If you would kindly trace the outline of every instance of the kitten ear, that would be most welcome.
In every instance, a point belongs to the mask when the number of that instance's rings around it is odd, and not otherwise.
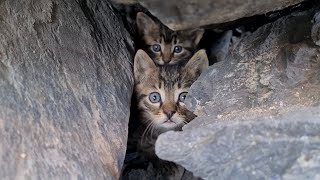
[[[193,41],[195,44],[197,46],[202,38],[204,33],[204,29],[200,28],[196,29],[188,30],[188,31],[189,36],[193,39]]]
[[[153,33],[154,32],[158,33],[159,32],[159,28],[158,24],[149,17],[149,16],[142,12],[138,12],[136,18],[137,27],[139,32],[140,33],[144,35],[148,35]]]
[[[192,76],[193,77],[198,77],[202,72],[208,68],[209,64],[208,58],[205,50],[204,49],[200,49],[202,50],[197,51],[191,58],[185,66],[184,68],[188,74]]]
[[[146,52],[142,50],[138,50],[134,58],[134,78],[136,82],[138,82],[142,80],[146,77],[154,76],[154,74],[157,69],[156,65]]]

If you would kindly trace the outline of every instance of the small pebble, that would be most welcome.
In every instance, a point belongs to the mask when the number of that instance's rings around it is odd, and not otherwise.
[[[23,153],[19,155],[21,156],[20,157],[24,159],[26,156],[26,155],[27,154]]]

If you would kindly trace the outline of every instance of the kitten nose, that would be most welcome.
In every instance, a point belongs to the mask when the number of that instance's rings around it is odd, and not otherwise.
[[[164,64],[170,64],[168,63],[172,60],[168,59],[170,60],[163,60],[164,62]]]
[[[163,112],[167,115],[168,119],[172,119],[171,118],[174,114],[176,111],[174,110],[166,110]]]

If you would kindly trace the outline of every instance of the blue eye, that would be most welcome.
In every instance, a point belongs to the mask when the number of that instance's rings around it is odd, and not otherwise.
[[[149,94],[149,100],[153,103],[157,103],[161,101],[161,97],[159,93],[155,92],[153,92]]]
[[[161,50],[161,46],[159,44],[156,44],[152,45],[152,50],[155,52],[160,52]]]
[[[189,94],[187,92],[183,92],[179,94],[179,99],[177,99],[181,102],[184,102],[187,94]]]
[[[174,49],[174,53],[178,53],[182,52],[182,49],[184,49],[180,46],[175,46]]]

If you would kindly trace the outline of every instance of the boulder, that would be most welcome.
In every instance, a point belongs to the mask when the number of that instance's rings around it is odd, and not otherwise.
[[[261,0],[214,0],[191,0],[167,1],[165,2],[157,0],[112,0],[113,2],[126,4],[139,3],[149,10],[152,14],[158,18],[166,25],[170,28],[174,30],[178,30],[197,27],[206,25],[222,23],[236,20],[241,18],[248,17],[255,15],[260,15],[275,11],[280,10],[287,7],[295,5],[303,1],[304,0],[267,0],[269,1]]]
[[[133,81],[131,67],[132,54],[128,51],[132,48],[132,43],[127,32],[116,16],[109,2],[100,0],[96,1],[84,0],[77,1],[29,0],[20,1],[0,0],[0,7],[0,153],[0,175],[2,179],[118,179],[125,154],[130,106],[130,100],[133,88]]]
[[[219,62],[212,66],[193,84],[186,100],[187,107],[197,114],[197,118],[183,128],[183,132],[168,132],[160,135],[156,143],[156,153],[160,158],[178,163],[201,178],[208,179],[318,179],[320,164],[319,138],[320,130],[320,106],[316,104],[320,103],[320,51],[317,45],[318,39],[310,36],[314,32],[319,32],[317,21],[313,21],[318,15],[314,19],[315,10],[305,11],[306,12],[295,13],[263,26],[251,34],[246,35],[232,46],[224,61]]]
[[[156,146],[156,151],[160,158],[172,161],[182,165],[196,176],[206,179],[215,179],[219,180],[232,179],[314,179],[319,178],[320,158],[320,152],[319,148],[320,144],[319,136],[320,130],[320,106],[295,112],[292,112],[277,116],[254,118],[250,118],[245,121],[241,119],[233,119],[227,122],[220,122],[213,123],[203,126],[199,125],[199,121],[206,121],[208,118],[199,118],[196,123],[186,127],[183,132],[169,132],[159,137]]]

